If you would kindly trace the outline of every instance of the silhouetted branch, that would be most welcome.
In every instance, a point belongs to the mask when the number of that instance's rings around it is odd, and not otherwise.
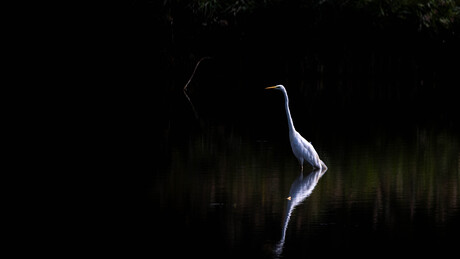
[[[191,106],[195,116],[195,118],[198,118],[198,115],[192,102],[190,98],[187,93],[187,90],[188,86],[192,80],[196,72],[199,65],[203,60],[207,59],[211,59],[211,57],[203,57],[198,61],[190,78],[184,87],[183,90],[185,96],[189,102]]]

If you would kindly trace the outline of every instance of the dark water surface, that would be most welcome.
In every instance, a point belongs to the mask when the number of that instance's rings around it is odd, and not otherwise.
[[[333,14],[315,21],[322,13],[312,15],[289,8],[280,16],[277,7],[239,19],[206,24],[184,9],[161,9],[180,1],[147,1],[125,18],[127,24],[116,29],[116,37],[100,47],[113,46],[106,52],[109,74],[101,79],[107,87],[100,99],[109,100],[95,116],[97,123],[113,113],[113,125],[100,134],[108,137],[109,149],[121,154],[118,160],[106,163],[122,167],[114,193],[121,192],[122,198],[107,192],[107,200],[116,200],[116,222],[108,223],[109,233],[121,241],[114,251],[134,243],[128,255],[139,250],[152,257],[241,258],[298,258],[333,256],[373,256],[455,255],[460,241],[460,134],[458,110],[458,95],[460,62],[458,30],[432,35],[402,23],[379,29],[365,13],[348,22]],[[303,176],[290,147],[282,94],[267,91],[263,88],[282,83],[289,94],[292,117],[297,131],[313,145],[329,169],[325,172],[314,172],[305,164]],[[186,99],[183,90],[189,81],[187,90],[191,103]],[[128,207],[119,206],[118,200],[124,201]],[[96,62],[94,71],[99,71],[101,65]],[[102,153],[96,148],[95,160]],[[105,84],[107,77],[114,83]]]
[[[155,253],[187,254],[194,256],[235,258],[248,257],[285,258],[335,255],[354,256],[394,255],[403,253],[422,255],[426,252],[452,253],[459,242],[460,220],[460,149],[458,132],[448,127],[439,127],[431,125],[399,127],[368,126],[364,130],[348,125],[358,133],[324,126],[298,128],[299,132],[312,143],[329,168],[326,172],[311,171],[310,166],[306,166],[303,175],[290,148],[287,131],[239,130],[239,126],[225,125],[214,123],[202,123],[199,127],[185,128],[167,133],[162,144],[164,148],[164,158],[157,170],[150,195],[154,212],[152,236],[159,237],[152,246]]]

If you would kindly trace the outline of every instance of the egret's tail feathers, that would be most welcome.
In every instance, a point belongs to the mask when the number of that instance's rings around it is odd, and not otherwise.
[[[321,160],[320,161],[321,165],[321,169],[324,171],[328,169],[328,168],[325,163]]]

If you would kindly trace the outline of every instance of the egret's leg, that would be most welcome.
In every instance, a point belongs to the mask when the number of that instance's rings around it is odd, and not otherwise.
[[[303,164],[302,163],[300,164],[301,168],[301,173],[303,173]]]

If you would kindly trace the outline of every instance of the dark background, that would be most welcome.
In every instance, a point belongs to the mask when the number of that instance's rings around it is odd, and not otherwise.
[[[99,89],[92,99],[101,100],[91,118],[104,126],[97,134],[116,156],[109,159],[119,165],[113,186],[121,195],[107,196],[107,201],[122,205],[109,219],[108,233],[113,233],[118,242],[128,240],[137,248],[147,247],[158,236],[150,236],[156,231],[151,220],[158,212],[146,205],[152,203],[153,180],[166,170],[160,161],[170,158],[168,153],[169,143],[179,143],[187,137],[176,134],[186,128],[193,132],[199,131],[205,123],[218,122],[251,135],[274,135],[285,132],[285,116],[280,95],[266,93],[263,88],[281,83],[288,89],[293,117],[303,114],[306,118],[295,120],[296,126],[306,132],[317,123],[328,125],[329,130],[338,131],[358,139],[372,125],[381,125],[396,132],[422,124],[453,128],[458,128],[457,99],[460,65],[460,38],[458,10],[447,27],[434,21],[426,26],[417,15],[396,10],[389,5],[390,1],[372,1],[368,4],[341,4],[337,1],[278,1],[264,6],[253,6],[246,11],[230,12],[223,7],[207,12],[198,7],[197,1],[132,1],[104,11],[110,14],[92,30],[95,42],[89,41],[86,46],[97,56],[87,71],[98,76]],[[205,56],[211,58],[202,61],[187,91],[197,112],[197,119],[182,90],[191,76],[198,61]],[[120,220],[124,222],[117,230],[112,229],[111,225]],[[129,179],[124,181],[126,173]]]
[[[163,124],[171,120],[171,113],[186,114],[189,110],[188,103],[181,100],[182,90],[200,59],[207,56],[213,59],[203,61],[188,88],[189,94],[201,116],[207,115],[215,119],[253,120],[253,111],[258,109],[263,87],[283,83],[291,95],[298,95],[306,99],[302,101],[291,100],[292,105],[308,111],[313,120],[326,117],[333,121],[342,119],[359,121],[363,119],[359,114],[363,110],[376,112],[372,119],[431,121],[450,121],[454,114],[455,93],[459,83],[456,73],[459,69],[458,61],[459,54],[458,15],[454,15],[450,24],[446,28],[434,22],[430,27],[424,26],[419,17],[413,17],[408,13],[404,18],[385,1],[380,1],[381,8],[389,10],[376,11],[374,5],[343,4],[328,0],[321,4],[314,1],[279,1],[233,14],[228,11],[204,11],[198,8],[196,2],[186,4],[181,1],[137,1],[128,6],[125,13],[116,16],[121,18],[119,28],[115,28],[114,48],[108,54],[114,63],[114,89],[128,94],[121,100],[138,107],[140,112],[148,111],[153,101]],[[307,108],[312,106],[322,107],[321,112]]]

